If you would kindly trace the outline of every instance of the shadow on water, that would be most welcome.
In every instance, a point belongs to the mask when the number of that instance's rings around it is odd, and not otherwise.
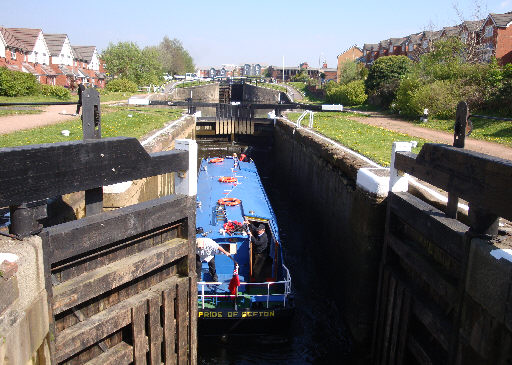
[[[198,350],[198,364],[353,364],[350,355],[351,344],[341,318],[340,309],[331,298],[335,286],[334,279],[320,276],[321,263],[315,262],[311,251],[322,246],[321,242],[315,241],[314,222],[306,222],[294,207],[292,199],[278,187],[272,176],[272,150],[268,147],[262,146],[258,147],[241,145],[234,143],[216,143],[212,141],[199,141],[199,157],[211,157],[227,155],[234,153],[247,153],[255,162],[277,218],[284,252],[285,262],[291,273],[293,290],[295,295],[296,312],[290,328],[281,336],[252,336],[208,337],[199,335]]]

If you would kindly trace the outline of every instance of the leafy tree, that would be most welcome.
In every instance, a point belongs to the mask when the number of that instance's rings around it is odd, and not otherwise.
[[[194,72],[195,66],[192,58],[186,49],[185,50],[181,42],[175,38],[171,40],[169,37],[165,36],[162,41],[157,47],[159,55],[158,58],[163,67],[163,71],[171,75],[177,74],[182,75],[188,72]]]
[[[103,51],[102,58],[105,63],[105,67],[108,72],[115,77],[129,80],[138,85],[143,85],[153,83],[158,83],[162,77],[162,67],[158,59],[158,54],[151,47],[141,50],[134,42],[120,42],[116,44],[110,43],[106,50]]]
[[[372,66],[369,71],[368,77],[365,81],[365,85],[367,94],[371,94],[377,92],[379,88],[385,84],[389,84],[393,80],[399,80],[403,78],[412,67],[412,61],[405,56],[385,56],[377,59]]]
[[[296,82],[308,82],[310,79],[309,75],[308,75],[306,70],[302,70],[301,72],[295,75],[291,78],[291,81]]]
[[[337,103],[350,106],[363,104],[366,100],[367,96],[365,93],[365,88],[363,80],[356,80],[349,83],[340,85],[338,84],[334,84],[338,86],[329,85],[326,92],[326,97],[327,101],[333,103]]]
[[[362,63],[351,60],[346,60],[341,62],[339,68],[340,70],[338,82],[341,84],[347,84],[350,82],[357,80],[363,80],[367,77],[368,72],[366,68]]]

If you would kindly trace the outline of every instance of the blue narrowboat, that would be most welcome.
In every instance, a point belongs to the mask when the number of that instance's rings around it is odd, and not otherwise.
[[[199,328],[222,332],[265,332],[275,324],[280,328],[291,319],[294,307],[290,273],[284,262],[276,219],[253,160],[235,154],[231,156],[202,159],[198,174],[196,227],[197,239],[210,238],[231,255],[220,253],[215,255],[216,278],[211,275],[207,262],[202,262],[198,276],[198,320]],[[264,227],[268,240],[263,267],[256,276],[254,248],[249,235],[250,226]]]

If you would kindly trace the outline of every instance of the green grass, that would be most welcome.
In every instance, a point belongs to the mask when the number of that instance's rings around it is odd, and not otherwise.
[[[300,92],[303,96],[303,102],[313,104],[321,104],[325,103],[325,99],[323,98],[319,98],[310,93],[307,89],[307,84],[304,82],[287,82],[287,84],[291,86]]]
[[[473,125],[473,130],[470,136],[475,139],[498,143],[512,148],[512,122],[508,121],[501,121],[472,118],[471,121]],[[419,120],[409,121],[410,122],[421,127],[447,132],[453,134],[454,132],[454,120],[442,120],[430,118],[427,123],[420,123]]]
[[[423,139],[392,131],[379,127],[375,127],[357,122],[350,119],[353,114],[345,113],[326,112],[324,113],[316,113],[315,115],[313,128],[320,133],[365,156],[383,166],[389,166],[391,155],[392,143],[398,141],[409,141],[414,140],[418,142],[418,146],[414,149],[414,153],[418,153],[424,143],[429,141]],[[288,118],[292,121],[296,121],[301,113],[289,113]],[[302,125],[307,125],[308,120],[304,120]]]
[[[122,136],[139,138],[154,130],[161,128],[169,121],[178,119],[181,115],[181,110],[165,108],[140,108],[118,107],[105,107],[102,111],[102,137],[113,137]],[[61,123],[33,129],[15,132],[8,134],[0,135],[0,147],[5,147],[70,141],[82,139],[82,134],[81,121],[78,117],[68,121]],[[70,130],[70,136],[66,137],[61,134],[61,130]]]
[[[21,103],[26,102],[24,103],[33,102],[61,102],[65,101],[76,102],[78,101],[78,95],[72,95],[70,99],[65,100],[54,97],[49,96],[37,95],[30,95],[28,96],[22,96],[14,97],[0,96],[0,103]]]
[[[284,87],[276,84],[268,83],[262,83],[258,82],[256,86],[261,87],[277,90],[286,93],[287,91],[288,90]]]
[[[8,103],[39,102],[78,102],[78,95],[72,95],[70,99],[63,100],[55,97],[39,95],[33,95],[31,96],[26,96],[12,97],[0,96],[0,103]],[[135,95],[138,93],[124,92],[113,92],[101,91],[100,98],[101,102],[117,101],[122,100],[126,100],[133,95]]]
[[[128,100],[131,96],[136,95],[141,93],[123,92],[103,92],[103,94],[100,94],[100,102],[102,103],[106,102],[115,101]]]
[[[6,109],[0,108],[0,117],[14,115],[34,114],[38,114],[43,112],[42,110],[36,109],[28,109],[24,110],[20,109]]]

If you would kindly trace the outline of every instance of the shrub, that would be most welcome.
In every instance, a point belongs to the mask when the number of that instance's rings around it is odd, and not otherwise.
[[[106,86],[106,90],[110,92],[137,92],[138,88],[136,84],[132,81],[125,79],[119,78],[121,79],[115,79],[108,82]]]
[[[365,81],[366,91],[368,95],[375,93],[384,84],[388,83],[392,80],[401,80],[412,67],[412,61],[405,56],[384,56],[377,59],[369,70],[368,76]]]
[[[310,78],[305,70],[302,71],[291,78],[291,81],[294,82],[307,82],[311,79]]]
[[[338,82],[341,84],[347,84],[350,82],[357,80],[363,80],[367,77],[368,72],[367,68],[362,63],[351,60],[345,60],[340,63],[339,68],[339,77]]]
[[[41,85],[40,86],[40,92],[42,95],[55,97],[59,99],[65,100],[70,99],[71,95],[70,91],[62,86],[54,85],[47,85],[43,84]]]
[[[416,94],[417,90],[421,87],[421,83],[419,79],[412,77],[408,77],[403,79],[400,84],[396,94],[396,98],[394,101],[394,109],[400,112],[402,115],[410,117],[416,117],[422,113],[422,111],[419,106],[413,103],[415,99]]]
[[[422,112],[425,107],[429,110],[429,115],[444,119],[449,119],[455,117],[457,103],[464,99],[464,93],[461,89],[460,83],[456,81],[443,80],[439,80],[432,83],[423,85],[417,89],[411,101],[411,108],[414,108],[418,111]]]
[[[31,95],[37,94],[39,90],[39,85],[35,76],[31,74],[17,71],[13,71],[3,67],[0,67],[0,95],[9,97]]]
[[[364,82],[361,80],[357,80],[349,83],[345,85],[341,85],[337,87],[330,87],[327,91],[327,101],[329,102],[336,103],[349,106],[362,104],[366,101],[367,97],[365,90]]]

